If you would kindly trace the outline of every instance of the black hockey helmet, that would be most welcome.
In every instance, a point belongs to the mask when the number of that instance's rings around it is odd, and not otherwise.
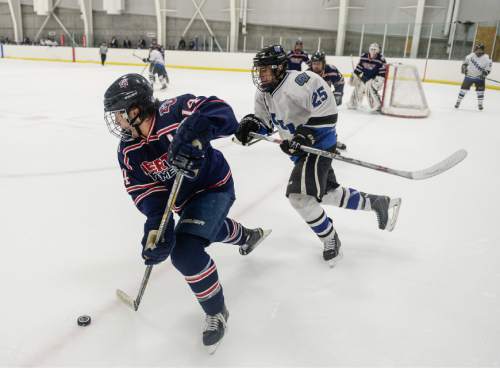
[[[486,53],[485,52],[485,45],[483,43],[479,42],[477,42],[476,44],[475,42],[474,48],[474,52],[478,51],[482,54]]]
[[[271,45],[266,47],[265,47],[257,53],[253,59],[253,64],[252,75],[255,86],[260,90],[264,92],[272,92],[274,89],[285,76],[288,62],[286,53],[281,45]],[[270,82],[263,83],[260,78],[259,68],[271,66],[272,74],[274,75],[274,79]]]
[[[104,118],[111,133],[125,141],[133,140],[131,132],[124,129],[116,122],[115,114],[120,113],[129,123],[133,127],[138,131],[138,126],[143,122],[146,117],[153,114],[155,110],[156,100],[153,95],[153,88],[146,78],[139,74],[131,73],[120,77],[109,86],[104,95]],[[131,120],[128,116],[129,112],[135,107],[139,108],[139,114]]]
[[[326,61],[326,56],[324,52],[323,52],[319,50],[312,54],[310,61],[311,59],[311,62],[317,61],[325,63]]]

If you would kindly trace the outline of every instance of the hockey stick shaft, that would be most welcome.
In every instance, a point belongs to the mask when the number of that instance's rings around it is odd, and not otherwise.
[[[486,80],[491,81],[497,83],[499,83],[500,85],[500,81],[494,79],[488,78],[486,78]]]
[[[154,245],[150,248],[154,249],[157,245],[161,238],[163,238],[166,227],[172,215],[172,214],[177,196],[183,181],[184,175],[180,170],[176,175],[167,203],[167,206],[159,226]],[[145,270],[145,272],[136,298],[133,299],[120,289],[116,291],[118,298],[133,309],[137,311],[149,280],[153,267],[152,265],[148,265]]]
[[[143,61],[143,58],[134,53],[132,55],[138,59],[142,61]]]
[[[411,171],[399,170],[368,162],[348,157],[334,153],[306,146],[300,146],[300,150],[309,153],[333,159],[382,172],[409,179],[418,180],[426,179],[437,175],[451,168],[464,160],[467,155],[466,151],[462,149],[457,151],[445,159],[428,168],[416,171]],[[273,143],[280,144],[283,140],[266,136],[251,132],[250,135],[255,138],[259,138]]]

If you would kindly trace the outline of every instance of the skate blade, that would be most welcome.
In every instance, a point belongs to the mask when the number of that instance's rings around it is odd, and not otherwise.
[[[259,241],[258,242],[254,244],[250,251],[246,250],[246,253],[242,253],[241,248],[240,250],[240,254],[243,255],[247,255],[254,251],[257,246],[261,243],[271,234],[272,230],[272,229],[263,230],[263,234]]]
[[[221,342],[220,340],[219,342],[213,345],[207,346],[206,347],[207,351],[209,355],[213,355],[216,351]]]
[[[395,198],[390,200],[389,206],[389,210],[392,209],[392,215],[385,229],[386,230],[390,232],[394,230],[398,218],[400,206],[402,201],[401,198]]]
[[[339,261],[343,258],[343,252],[341,251],[339,251],[339,254],[334,258],[330,260],[326,261],[328,265],[330,268],[334,268]]]

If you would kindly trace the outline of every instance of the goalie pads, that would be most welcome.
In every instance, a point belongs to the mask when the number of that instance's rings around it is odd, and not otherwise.
[[[354,90],[349,101],[348,105],[347,105],[349,109],[355,109],[362,103],[363,97],[366,91],[366,85],[361,80],[354,72],[351,77],[351,84],[354,88]]]
[[[384,82],[384,78],[380,77],[375,78],[370,80],[366,82],[366,92],[368,101],[371,109],[376,111],[380,110],[381,106],[381,98],[378,92],[382,89]]]

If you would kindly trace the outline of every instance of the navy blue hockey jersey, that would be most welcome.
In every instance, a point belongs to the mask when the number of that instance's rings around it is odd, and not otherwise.
[[[288,70],[294,70],[301,71],[301,64],[303,63],[307,63],[309,62],[309,58],[308,54],[303,51],[299,51],[293,50],[287,54],[288,64]]]
[[[120,141],[118,152],[118,157],[123,176],[125,187],[138,209],[148,217],[162,215],[165,209],[168,197],[176,175],[177,169],[168,163],[168,149],[182,120],[197,111],[206,123],[211,124],[214,138],[232,135],[238,127],[238,123],[230,106],[223,101],[214,96],[208,97],[186,94],[161,102],[157,110],[150,130],[146,138],[140,138],[127,142]],[[205,160],[197,176],[193,179],[185,178],[182,185],[175,204],[175,210],[179,211],[194,196],[205,191],[234,190],[230,168],[222,153],[209,145],[206,149]]]
[[[334,86],[334,91],[338,93],[343,93],[344,86],[345,82],[343,76],[338,69],[334,66],[329,64],[325,64],[324,71],[320,75],[327,83],[330,87]],[[312,68],[307,69],[312,71]]]
[[[369,53],[363,53],[360,58],[360,60],[354,71],[362,80],[366,81],[374,78],[378,76],[385,78],[386,72],[386,61],[383,55],[379,53],[374,59],[370,57]]]

